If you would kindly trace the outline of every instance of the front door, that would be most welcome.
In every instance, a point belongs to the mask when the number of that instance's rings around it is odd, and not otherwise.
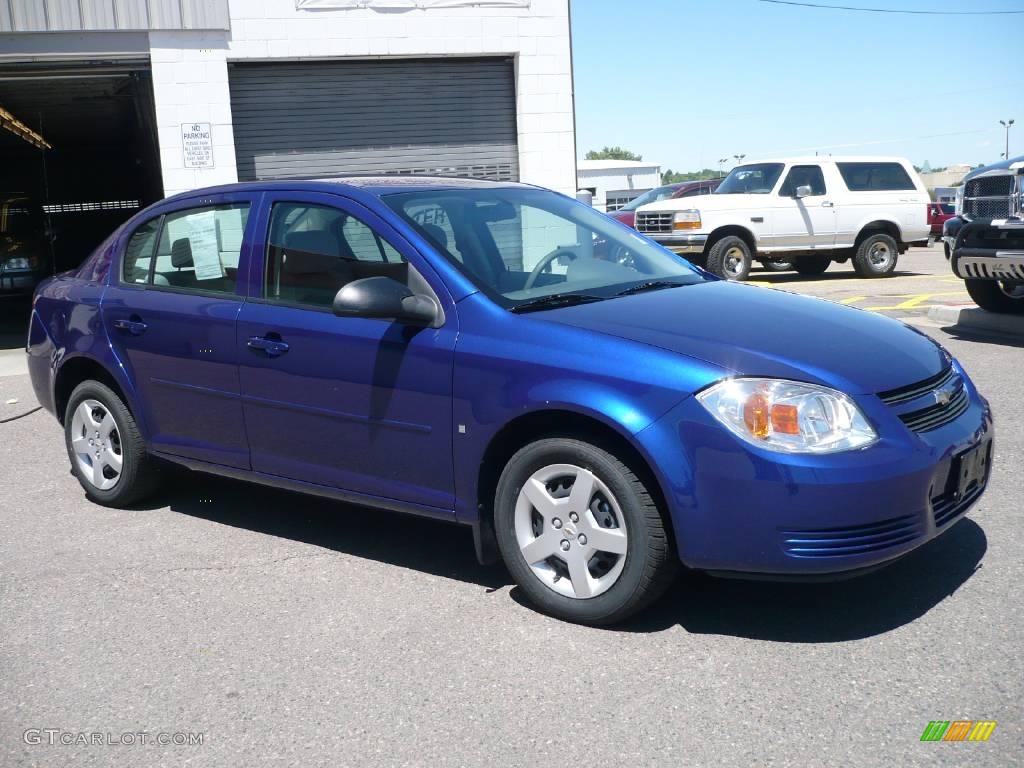
[[[105,291],[101,311],[110,341],[138,391],[138,401],[153,449],[166,453],[239,468],[250,468],[240,396],[236,336],[237,316],[243,304],[238,275],[252,200],[243,194],[186,201],[145,222],[127,235],[118,276]]]
[[[834,203],[829,194],[821,167],[817,165],[798,165],[791,167],[776,196],[772,212],[772,231],[770,244],[774,247],[798,250],[829,249],[835,243],[836,225],[836,211]],[[798,187],[810,187],[810,194],[802,197],[797,196]]]
[[[451,301],[420,254],[378,216],[354,201],[332,194],[277,193],[267,196],[254,246],[264,256],[258,279],[263,295],[242,307],[238,335],[242,399],[254,471],[424,507],[428,513],[451,514],[454,502],[452,455],[452,375],[456,325],[455,311],[449,308],[442,328],[413,327],[386,320],[334,316],[333,297],[349,281],[383,275],[407,283],[415,270],[429,282],[444,307]]]

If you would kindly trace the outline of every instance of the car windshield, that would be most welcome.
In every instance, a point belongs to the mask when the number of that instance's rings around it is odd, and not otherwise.
[[[648,191],[642,194],[619,209],[622,211],[634,211],[641,206],[670,198],[676,192],[678,187],[673,185],[656,188]]]
[[[571,296],[593,300],[613,298],[623,291],[643,285],[660,288],[704,282],[707,278],[683,259],[648,240],[631,229],[585,205],[558,194],[537,189],[512,187],[477,189],[450,189],[397,193],[383,197],[386,203],[415,227],[486,294],[502,306],[513,310],[540,299]]]
[[[940,206],[942,213],[947,214],[951,214],[949,215],[955,214],[955,206],[952,204],[941,204]]]
[[[740,166],[733,169],[713,194],[770,194],[782,173],[784,165],[780,163],[766,163]]]

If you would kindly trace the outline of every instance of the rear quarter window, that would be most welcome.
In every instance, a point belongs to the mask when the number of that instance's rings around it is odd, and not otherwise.
[[[913,180],[901,164],[889,162],[839,162],[837,166],[848,189],[854,192],[879,191],[899,191],[916,190]]]

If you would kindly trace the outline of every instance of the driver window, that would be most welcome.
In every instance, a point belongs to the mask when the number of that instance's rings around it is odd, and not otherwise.
[[[819,196],[827,194],[822,169],[818,166],[809,165],[807,166],[793,166],[780,189],[779,195],[785,197],[794,197],[798,186],[810,186],[812,196]]]
[[[270,302],[324,309],[331,308],[336,293],[349,282],[373,276],[386,276],[404,283],[407,279],[407,265],[401,254],[363,221],[338,208],[308,203],[276,203],[272,209],[268,247],[266,257],[265,298]]]

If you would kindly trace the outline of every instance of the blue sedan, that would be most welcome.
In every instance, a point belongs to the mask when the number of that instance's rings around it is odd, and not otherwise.
[[[27,351],[35,394],[63,425],[71,467],[91,501],[112,506],[129,506],[157,487],[160,462],[371,506],[471,525],[481,562],[502,560],[537,608],[564,619],[588,624],[614,624],[649,604],[667,588],[680,565],[716,573],[774,578],[849,576],[896,559],[948,529],[979,499],[989,479],[994,445],[990,409],[959,364],[932,339],[899,322],[836,304],[718,280],[630,229],[566,197],[530,186],[450,179],[389,178],[237,184],[170,197],[140,213],[111,235],[79,269],[45,281],[35,295]]]

